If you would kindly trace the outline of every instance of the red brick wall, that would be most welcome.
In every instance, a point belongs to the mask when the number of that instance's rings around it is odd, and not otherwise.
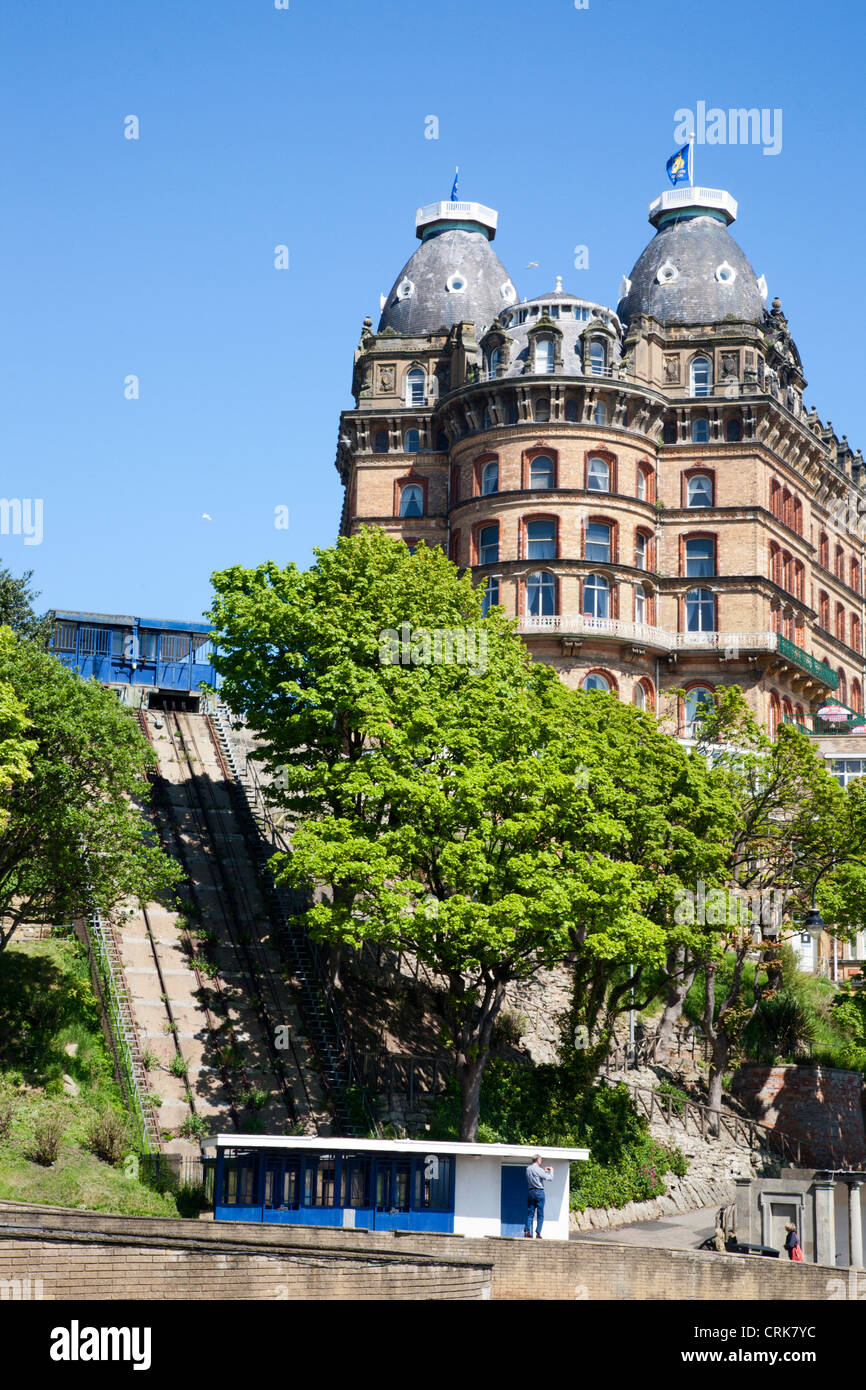
[[[749,1064],[739,1068],[734,1076],[732,1089],[755,1118],[801,1142],[803,1165],[815,1167],[861,1166],[866,1160],[866,1141],[862,1103],[862,1077],[860,1073],[819,1067],[785,1065],[775,1066]]]

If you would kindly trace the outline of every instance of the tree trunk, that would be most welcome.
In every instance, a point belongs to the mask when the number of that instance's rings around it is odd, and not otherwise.
[[[504,1003],[506,986],[503,979],[489,978],[484,985],[482,1001],[478,1011],[463,1019],[458,1033],[457,1068],[461,1094],[461,1142],[477,1142],[482,1077],[489,1055],[489,1048],[493,1027]]]
[[[668,963],[668,982],[665,988],[665,1003],[657,1030],[656,1059],[668,1059],[673,1039],[674,1028],[682,1013],[684,1001],[697,973],[697,962],[686,963],[686,947],[680,946],[670,955]]]
[[[337,942],[330,945],[326,956],[327,981],[329,990],[338,989],[341,984],[340,972],[342,959],[342,943]]]
[[[480,1058],[472,1062],[466,1061],[460,1071],[461,1103],[460,1140],[466,1142],[477,1142],[480,1107],[481,1083],[484,1063]]]

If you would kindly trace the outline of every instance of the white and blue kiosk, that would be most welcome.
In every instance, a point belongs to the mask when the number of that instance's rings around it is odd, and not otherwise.
[[[546,1200],[542,1239],[569,1239],[569,1189],[570,1163],[588,1160],[589,1150],[582,1148],[432,1141],[219,1134],[200,1141],[204,1158],[215,1157],[214,1200],[215,1220],[458,1234],[473,1237],[523,1237],[527,1212],[527,1168],[536,1153],[553,1169],[552,1181],[545,1184]]]

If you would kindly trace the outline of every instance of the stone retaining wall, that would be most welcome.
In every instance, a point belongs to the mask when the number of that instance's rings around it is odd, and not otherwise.
[[[731,1090],[758,1120],[801,1142],[801,1162],[808,1167],[858,1167],[866,1164],[866,1140],[862,1103],[863,1078],[859,1072],[815,1066],[745,1064],[735,1071]]]
[[[8,1239],[0,1239],[0,1279],[15,1267],[18,1279],[39,1276],[26,1260],[58,1261],[52,1276],[59,1295],[46,1286],[44,1296],[84,1297],[74,1280],[107,1281],[109,1271],[120,1278],[112,1297],[142,1297],[143,1288],[175,1290],[152,1297],[267,1298],[379,1297],[424,1298],[484,1297],[488,1288],[495,1299],[673,1301],[713,1299],[779,1301],[829,1298],[839,1270],[747,1256],[619,1245],[598,1241],[533,1241],[314,1228],[281,1228],[256,1225],[120,1217],[0,1203],[0,1222]],[[77,1234],[85,1244],[38,1241],[11,1231],[41,1219],[55,1233]],[[131,1255],[136,1249],[138,1284],[130,1291],[130,1268],[121,1266],[111,1236],[124,1238]],[[185,1240],[197,1241],[199,1249],[185,1258],[165,1258]],[[143,1258],[144,1238],[155,1241]]]

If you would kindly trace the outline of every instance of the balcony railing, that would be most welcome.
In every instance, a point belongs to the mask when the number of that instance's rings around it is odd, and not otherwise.
[[[777,652],[820,680],[831,689],[838,687],[838,677],[829,666],[810,655],[782,636],[771,631],[731,632],[718,631],[674,632],[654,626],[621,619],[602,618],[579,614],[526,616],[520,618],[518,630],[523,635],[550,633],[562,636],[607,638],[666,651],[717,651],[725,658],[736,660],[741,652]]]
[[[838,675],[825,663],[805,652],[782,635],[777,634],[777,650],[779,654],[792,661],[805,671],[820,680],[831,689],[837,689],[839,682]]]

